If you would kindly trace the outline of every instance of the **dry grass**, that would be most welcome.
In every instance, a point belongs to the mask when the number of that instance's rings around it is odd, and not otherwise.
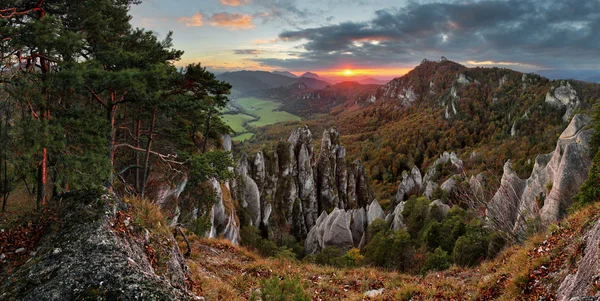
[[[125,202],[132,205],[131,215],[134,223],[157,234],[169,237],[172,235],[165,217],[159,206],[147,199],[131,198],[126,198]]]
[[[509,247],[494,259],[471,269],[454,266],[447,271],[430,273],[424,276],[407,275],[371,267],[349,268],[337,268],[303,263],[277,258],[263,258],[242,247],[232,245],[228,240],[199,238],[192,233],[187,233],[193,248],[192,256],[188,259],[196,292],[209,300],[247,300],[252,293],[261,287],[261,282],[272,277],[283,279],[298,277],[306,291],[313,300],[365,300],[364,293],[370,290],[384,288],[383,294],[370,300],[536,300],[542,296],[551,296],[564,277],[569,268],[580,256],[581,236],[589,230],[600,214],[600,205],[594,205],[583,209],[558,224],[551,226],[548,232],[533,236],[522,245]],[[535,279],[533,271],[539,270],[542,266],[554,269],[554,273],[549,273]],[[180,240],[180,247],[184,248],[184,242]]]

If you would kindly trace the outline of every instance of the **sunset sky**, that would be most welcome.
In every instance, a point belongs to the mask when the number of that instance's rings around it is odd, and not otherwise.
[[[469,66],[497,66],[526,71],[557,68],[568,69],[600,69],[600,0],[511,0],[465,1],[341,0],[147,0],[132,8],[133,24],[157,32],[160,37],[173,30],[175,47],[186,52],[179,66],[198,61],[214,72],[241,70],[287,70],[298,74],[308,71],[326,75],[342,75],[351,69],[351,75],[365,75],[386,78],[404,74],[425,58],[436,60],[442,56]]]

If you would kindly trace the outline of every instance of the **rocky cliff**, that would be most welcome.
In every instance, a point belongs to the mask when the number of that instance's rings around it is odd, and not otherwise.
[[[209,225],[206,231],[205,236],[212,238],[221,237],[225,238],[237,245],[240,241],[240,222],[236,210],[235,201],[232,197],[231,187],[229,181],[219,181],[212,179],[207,183],[203,183],[197,187],[190,187],[187,176],[183,175],[180,179],[169,181],[163,180],[151,194],[158,204],[167,212],[172,214],[170,221],[171,226],[175,226],[178,224],[183,224],[194,231],[199,230],[195,225],[202,224],[206,221]],[[223,151],[231,151],[232,143],[230,136],[226,135],[221,137],[222,147]],[[214,199],[208,200],[199,200],[197,196],[192,197],[191,194],[198,194],[204,196],[213,195],[214,192]],[[204,202],[212,204],[209,208],[205,208]],[[166,185],[164,183],[174,182],[174,184]]]
[[[491,222],[502,229],[515,233],[521,233],[526,229],[527,225],[538,220],[545,224],[553,222],[563,216],[572,202],[572,197],[577,193],[579,188],[587,178],[588,170],[591,164],[591,158],[589,146],[592,130],[585,127],[590,123],[589,117],[582,115],[575,115],[569,125],[559,137],[555,150],[548,154],[542,154],[537,157],[530,177],[524,180],[519,178],[512,169],[510,159],[505,165],[500,187],[487,206],[487,215]]]
[[[18,268],[0,284],[0,300],[6,300],[194,300],[199,299],[187,290],[186,285],[188,269],[186,263],[169,231],[166,236],[135,225],[129,211],[130,206],[110,194],[101,195],[93,192],[70,193],[59,201],[49,204],[50,210],[55,210],[60,218],[51,224],[35,250],[31,251],[31,258],[23,265]],[[157,267],[153,255],[160,253],[163,267]],[[147,251],[150,245],[154,245],[152,253]],[[167,243],[154,244],[158,241]]]
[[[374,199],[369,189],[364,169],[359,161],[347,162],[345,149],[341,143],[339,133],[333,129],[324,130],[320,151],[316,156],[310,128],[302,127],[294,130],[287,141],[280,141],[271,149],[263,149],[250,157],[242,155],[237,165],[236,172],[237,176],[232,185],[234,196],[247,211],[249,216],[249,224],[259,228],[265,236],[272,230],[286,228],[300,240],[304,240],[315,225],[319,224],[330,214],[340,211],[355,209],[364,211],[366,206]],[[347,238],[333,238],[336,244],[345,244],[352,240]],[[337,222],[349,229],[351,219]],[[356,213],[357,219],[360,214]]]

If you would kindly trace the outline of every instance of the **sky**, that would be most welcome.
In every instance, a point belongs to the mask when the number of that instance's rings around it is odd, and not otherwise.
[[[165,0],[143,0],[142,4],[132,6],[132,25],[154,31],[160,37],[165,37],[169,31],[174,31],[174,47],[185,51],[183,58],[176,64],[182,66],[198,61],[215,73],[240,70],[286,70],[298,74],[310,71],[326,75],[365,75],[377,78],[387,78],[403,75],[424,59],[435,60],[442,56],[468,66],[504,67],[526,72],[547,69],[600,69],[600,0],[489,0],[483,1],[427,0]]]

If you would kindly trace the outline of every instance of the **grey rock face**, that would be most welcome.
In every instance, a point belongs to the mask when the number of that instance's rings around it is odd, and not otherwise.
[[[427,171],[423,177],[421,186],[423,194],[428,198],[431,199],[434,191],[439,185],[434,179],[439,176],[437,169],[439,165],[450,163],[457,173],[462,172],[463,168],[463,163],[454,152],[449,153],[445,151],[432,165]],[[448,182],[446,185],[446,188],[453,188],[452,182]]]
[[[404,209],[405,203],[406,202],[401,202],[395,207],[394,211],[390,214],[390,217],[389,222],[387,218],[385,219],[390,223],[390,227],[395,231],[399,231],[400,229],[404,228],[403,216],[402,214]]]
[[[589,152],[589,146],[592,130],[584,128],[590,121],[589,117],[582,115],[575,115],[568,127],[561,135],[553,152],[545,155],[540,155],[536,158],[533,170],[530,177],[526,180],[519,179],[512,169],[509,161],[505,164],[504,171],[500,187],[488,205],[487,210],[487,216],[495,225],[505,230],[519,233],[523,231],[528,219],[540,218],[543,223],[550,223],[558,220],[571,204],[572,198],[586,179],[591,162],[591,156]]]
[[[395,199],[395,203],[397,204],[403,201],[408,197],[411,192],[415,191],[420,191],[422,183],[422,176],[420,171],[418,167],[414,166],[409,174],[406,170],[402,174],[402,180],[398,188],[397,193]]]
[[[598,242],[600,241],[600,221],[597,221],[594,227],[589,232],[585,234],[584,238],[586,242],[586,246],[583,252],[583,257],[578,264],[578,268],[576,273],[568,275],[561,284],[557,292],[557,301],[563,301],[572,300],[578,296],[584,296],[589,295],[592,288],[600,272],[600,259],[597,254],[600,254],[600,246]],[[586,300],[584,299],[578,298],[574,300]]]
[[[236,170],[237,178],[234,190],[236,199],[249,211],[253,226],[272,226],[284,228],[291,228],[291,232],[299,239],[304,239],[316,223],[318,213],[324,210],[330,211],[336,208],[347,209],[366,207],[372,196],[368,186],[364,169],[359,160],[347,165],[345,148],[341,145],[339,133],[332,128],[324,131],[319,157],[316,161],[311,130],[307,127],[301,127],[292,132],[287,142],[279,142],[274,150],[261,150],[250,159],[243,154]]]
[[[233,209],[231,212],[227,212],[225,205],[227,201],[231,202],[233,200],[224,198],[224,193],[219,182],[214,179],[211,181],[216,194],[216,201],[212,208],[211,215],[211,229],[208,236],[211,238],[215,238],[221,236],[229,240],[234,244],[239,244],[240,240],[240,226],[237,221],[236,213]],[[231,195],[229,191],[226,191],[227,195]],[[229,189],[226,186],[225,189]],[[233,206],[229,207],[233,208]]]
[[[364,236],[367,226],[369,225],[367,213],[364,208],[346,210],[335,208],[329,215],[324,210],[317,220],[315,225],[310,230],[305,241],[305,251],[308,255],[316,253],[327,247],[332,246],[339,248],[346,251],[354,247],[359,247]],[[382,212],[380,218],[383,218],[383,210]]]
[[[378,219],[385,219],[385,213],[376,200],[375,200],[368,206],[367,213],[367,223],[370,224],[375,220]]]
[[[345,164],[345,157],[346,153],[344,147],[340,145],[339,134],[336,130],[332,129],[324,130],[318,162],[317,169],[317,186],[319,201],[319,210],[330,210],[334,208],[344,208],[347,201],[347,179],[348,175]]]
[[[563,82],[560,86],[556,87],[552,87],[551,91],[547,93],[545,101],[550,104],[560,108],[567,108],[566,112],[562,119],[567,122],[568,120],[574,109],[580,105],[580,102],[576,92],[572,87],[569,82]]]
[[[186,289],[185,281],[188,268],[185,261],[173,239],[168,237],[162,237],[171,241],[171,247],[163,246],[170,259],[167,263],[169,274],[162,277],[156,274],[144,250],[146,238],[128,234],[120,235],[115,232],[111,224],[117,216],[117,212],[126,209],[127,205],[112,195],[97,196],[82,196],[73,194],[69,197],[64,198],[60,205],[61,225],[57,233],[50,231],[42,240],[30,263],[18,268],[0,284],[0,300],[74,300],[78,299],[151,300],[195,300],[199,299]],[[93,295],[90,291],[99,292]]]

